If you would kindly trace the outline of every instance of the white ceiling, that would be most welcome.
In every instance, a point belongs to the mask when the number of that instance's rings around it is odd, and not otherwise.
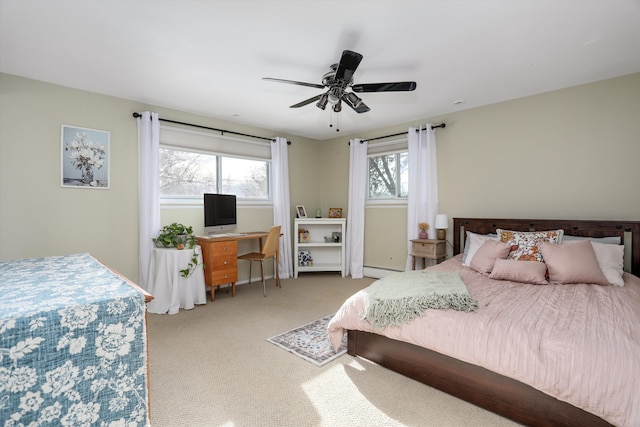
[[[609,78],[640,72],[640,0],[571,0],[335,1],[212,1],[0,0],[0,71],[39,80],[274,130],[274,136],[284,132],[316,139],[336,137],[335,122],[343,135],[416,120],[415,124],[438,115]],[[298,109],[289,109],[291,105],[321,93],[320,89],[262,81],[262,76],[318,83],[331,64],[339,61],[343,49],[355,50],[365,56],[354,76],[354,83],[373,83],[412,80],[418,82],[415,92],[359,94],[372,111],[359,115],[345,105],[341,114],[319,110],[314,103]]]

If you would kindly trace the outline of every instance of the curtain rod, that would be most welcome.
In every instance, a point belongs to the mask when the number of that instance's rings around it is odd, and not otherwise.
[[[193,127],[210,130],[221,132],[222,136],[226,133],[248,137],[271,141],[273,142],[276,139],[258,136],[242,133],[215,128],[199,125],[177,121],[162,118],[158,118],[159,121]],[[134,118],[138,118],[142,115],[134,111],[133,116]],[[287,140],[287,145],[291,145],[291,142]]]
[[[361,140],[361,143],[365,141],[369,142],[372,141],[386,138],[395,136],[406,135],[406,132],[402,132],[400,133],[392,134],[378,137],[374,138],[366,139]],[[433,125],[432,124],[431,129],[441,128],[445,128],[446,127],[446,123],[442,123],[438,125]],[[420,129],[416,129],[416,134],[419,130]]]

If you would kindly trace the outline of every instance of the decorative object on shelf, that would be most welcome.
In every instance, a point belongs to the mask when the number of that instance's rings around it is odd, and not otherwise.
[[[419,237],[421,239],[427,239],[428,237],[427,231],[429,227],[429,224],[425,222],[422,222],[418,224],[420,230]]]
[[[329,208],[329,212],[328,217],[331,218],[342,218],[342,208]]]
[[[296,208],[297,217],[300,218],[307,218],[307,214],[304,206],[302,205],[297,205]]]
[[[320,208],[317,208],[316,211],[316,218],[321,218],[322,216],[322,212]]]
[[[438,214],[436,217],[435,223],[435,227],[437,230],[437,239],[440,240],[446,240],[446,231],[448,228],[448,216],[445,214]]]
[[[342,233],[340,232],[332,232],[332,241],[335,243],[340,243],[342,239]]]
[[[110,133],[105,131],[62,125],[61,134],[61,143],[62,147],[61,182],[62,187],[109,189],[109,143]]]
[[[299,243],[310,243],[310,235],[308,230],[304,229],[299,229],[298,231],[299,239]]]
[[[193,250],[193,254],[186,268],[180,270],[181,276],[186,278],[190,276],[199,264],[198,255],[195,250],[196,239],[191,226],[186,226],[179,223],[172,223],[161,228],[158,236],[152,239],[156,247],[163,248],[174,248],[181,250],[187,247]],[[204,265],[202,262],[202,266],[204,269]]]
[[[310,251],[306,250],[303,250],[298,252],[298,265],[303,266],[312,266],[313,264],[313,260]]]

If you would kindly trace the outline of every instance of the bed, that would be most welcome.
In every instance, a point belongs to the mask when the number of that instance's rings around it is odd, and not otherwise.
[[[531,342],[526,332],[518,339],[534,350],[533,354],[522,356],[527,365],[539,365],[551,372],[534,375],[545,377],[548,384],[532,383],[527,379],[531,374],[518,372],[518,360],[510,371],[491,361],[488,367],[479,362],[485,350],[464,348],[465,344],[454,341],[456,329],[448,327],[452,318],[466,317],[468,326],[478,322],[479,330],[468,334],[476,344],[488,326],[483,321],[473,322],[467,319],[478,319],[498,306],[489,304],[494,301],[486,277],[483,286],[469,287],[469,294],[477,297],[479,309],[471,314],[452,310],[426,310],[423,317],[410,323],[418,323],[427,319],[433,330],[429,333],[442,341],[428,344],[429,348],[413,344],[413,333],[402,334],[397,327],[388,328],[386,332],[374,331],[364,322],[349,321],[344,316],[351,306],[358,306],[351,298],[346,301],[329,325],[330,336],[334,339],[344,331],[348,333],[348,353],[353,356],[360,356],[402,374],[523,424],[537,426],[640,426],[640,314],[640,306],[630,307],[628,303],[640,304],[640,221],[549,220],[454,218],[453,258],[429,270],[457,270],[463,278],[475,273],[461,263],[467,231],[480,235],[495,233],[499,229],[527,232],[562,229],[566,240],[571,236],[594,238],[618,238],[625,248],[626,271],[623,276],[625,286],[569,285],[540,286],[498,281],[503,290],[493,292],[498,296],[507,289],[515,310],[530,310],[522,299],[535,298],[523,292],[543,292],[554,301],[558,296],[552,291],[566,292],[572,298],[581,293],[594,290],[612,315],[608,317],[615,327],[596,323],[591,314],[580,310],[591,302],[571,307],[571,314],[557,321],[569,322],[544,331],[541,343]],[[591,322],[589,327],[602,335],[604,355],[592,355],[580,338],[575,349],[562,333],[568,324],[575,326],[578,321]],[[623,350],[615,352],[609,346],[610,335],[631,339]],[[555,357],[567,360],[574,370],[565,367],[567,375],[554,373]],[[591,389],[575,392],[576,383],[584,379]],[[523,330],[536,323],[536,319],[523,317]],[[513,345],[512,341],[500,339],[502,347]],[[618,377],[624,382],[621,386],[612,382]],[[598,369],[583,368],[595,363]],[[618,306],[609,306],[612,297]],[[599,389],[607,390],[603,395],[597,394]],[[491,324],[491,329],[503,326]],[[604,363],[599,357],[609,357]],[[486,341],[493,341],[490,334]]]
[[[87,253],[0,262],[0,422],[1,426],[54,425],[109,425],[150,426],[149,415],[145,304],[153,297]]]

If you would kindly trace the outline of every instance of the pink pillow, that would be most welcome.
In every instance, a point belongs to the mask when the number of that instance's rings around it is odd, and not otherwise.
[[[480,273],[485,274],[491,273],[495,263],[496,259],[505,259],[509,253],[511,248],[509,244],[495,240],[486,240],[480,247],[475,254],[471,261],[470,266],[472,269]]]
[[[539,285],[544,285],[549,284],[545,278],[547,268],[544,263],[535,261],[520,261],[509,259],[496,259],[493,269],[489,277],[493,279],[514,281]]]
[[[541,242],[539,247],[545,262],[549,271],[549,281],[553,283],[562,284],[571,284],[576,283],[604,285],[605,286],[609,284],[599,265],[592,245],[589,240],[569,243],[559,245],[546,242]]]
[[[598,243],[591,240],[592,245],[600,268],[610,284],[616,286],[624,286],[623,274],[624,272],[624,245],[608,244]]]

